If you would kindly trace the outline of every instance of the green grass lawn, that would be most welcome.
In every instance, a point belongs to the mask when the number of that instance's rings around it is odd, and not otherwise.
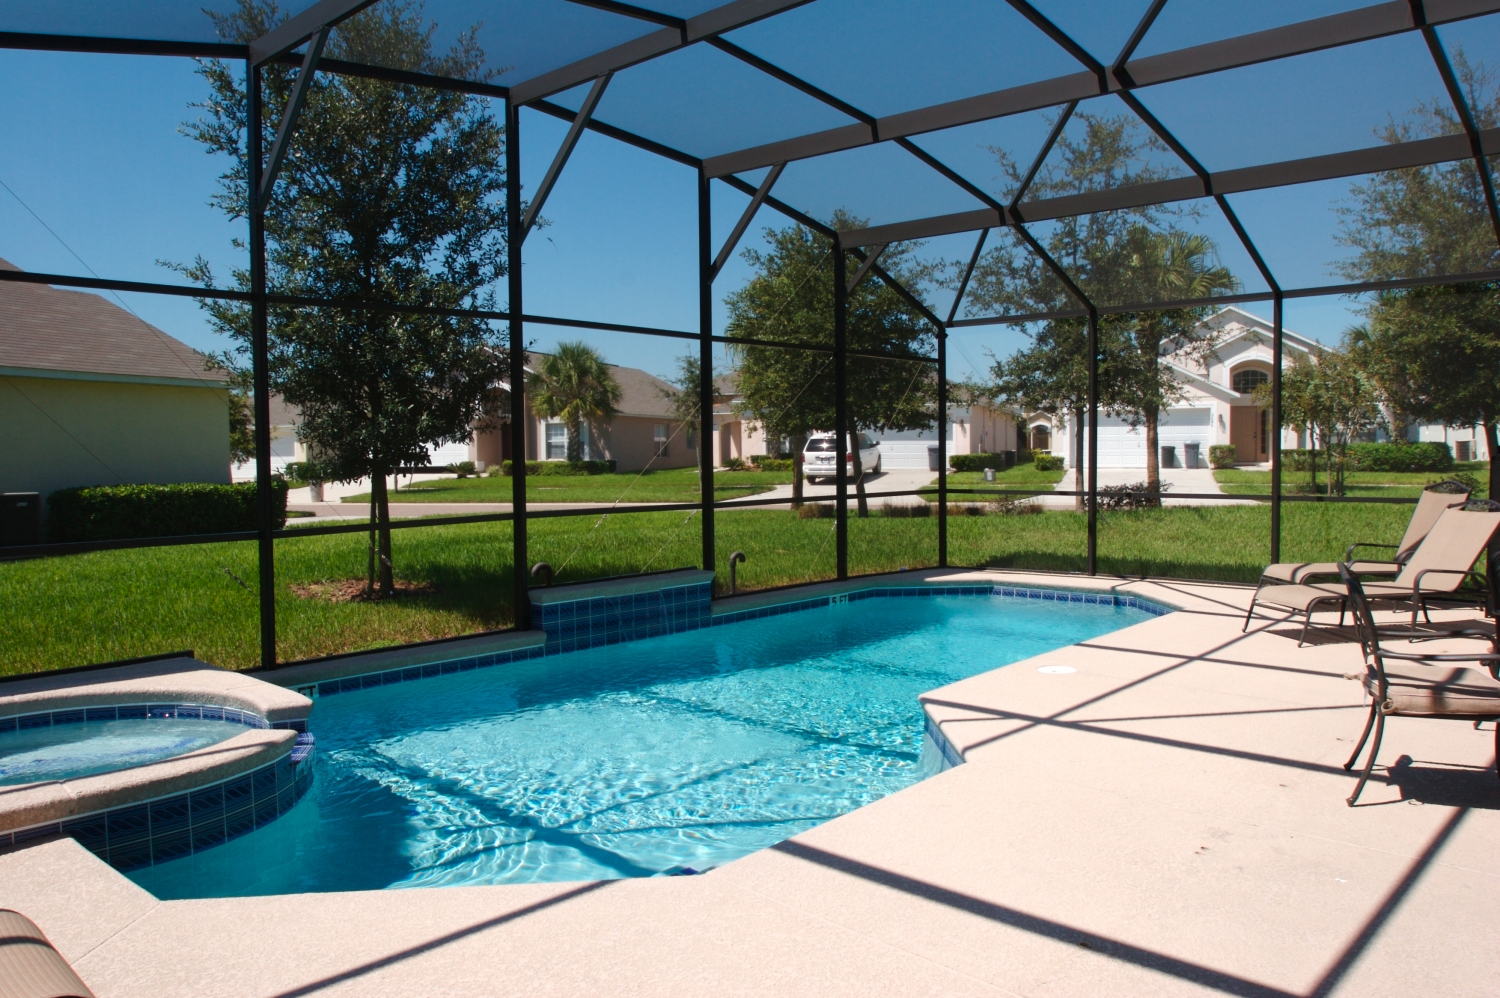
[[[698,502],[700,495],[697,470],[692,467],[632,473],[570,476],[554,475],[533,476],[527,479],[527,502],[604,502],[662,503],[671,502]],[[512,498],[512,479],[504,476],[422,481],[390,494],[392,502],[492,502],[509,503]],[[737,498],[768,491],[777,485],[791,483],[791,472],[743,471],[714,473],[715,499]],[[369,494],[345,497],[344,502],[369,503]]]
[[[1345,478],[1347,496],[1414,497],[1419,495],[1424,485],[1445,478],[1445,472],[1402,473],[1398,472],[1347,472]],[[1271,473],[1267,471],[1240,469],[1214,470],[1214,477],[1225,493],[1269,495],[1271,490]],[[1454,471],[1475,475],[1482,482],[1488,481],[1488,462],[1470,462],[1455,465]],[[1283,488],[1289,493],[1293,487],[1307,483],[1310,477],[1308,472],[1283,471]],[[1320,469],[1318,479],[1320,487],[1326,489],[1327,475]]]
[[[994,483],[985,482],[983,472],[950,472],[948,476],[948,488],[1013,489],[1051,491],[1064,476],[1064,471],[1038,471],[1033,464],[1027,463],[996,472]],[[960,495],[955,497],[955,501],[977,501],[984,498],[978,495]],[[933,491],[928,497],[930,501],[935,499],[936,480],[930,487]]]
[[[240,669],[257,663],[257,575],[253,542],[102,552],[0,564],[0,674],[28,672],[191,648],[206,661]],[[379,603],[338,603],[296,595],[291,587],[363,577],[366,564],[365,538],[355,534],[280,539],[277,543],[278,648],[283,661],[506,627],[512,622],[509,523],[398,529],[393,542],[397,578],[436,587],[438,591]],[[1267,507],[1170,507],[1100,516],[1100,571],[1253,582],[1269,555]],[[697,514],[655,513],[537,519],[529,523],[530,560],[553,564],[560,582],[696,565],[702,553]],[[833,519],[805,519],[781,510],[719,511],[716,534],[721,589],[727,585],[727,556],[738,549],[748,556],[738,572],[741,589],[752,589],[832,578],[834,571]],[[1087,518],[1067,510],[1026,516],[952,517],[949,522],[950,563],[956,566],[1083,570]],[[1353,541],[1395,542],[1411,514],[1407,506],[1288,504],[1284,512],[1282,553],[1285,560],[1334,560]],[[883,518],[850,520],[850,571],[857,574],[932,566],[936,561],[937,518]]]

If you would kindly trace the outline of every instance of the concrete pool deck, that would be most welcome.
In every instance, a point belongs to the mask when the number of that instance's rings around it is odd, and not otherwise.
[[[1324,995],[1494,994],[1500,983],[1500,783],[1494,775],[1493,726],[1404,718],[1390,721],[1375,778],[1357,809],[1343,804],[1354,780],[1340,768],[1363,722],[1357,645],[1337,640],[1296,648],[1297,625],[1266,615],[1240,634],[1249,588],[991,572],[945,574],[943,581],[1002,579],[1039,587],[1118,588],[1183,610],[929,692],[923,701],[967,763],[769,849],[701,876],[603,882],[430,889],[159,902],[68,839],[0,853],[0,902],[33,918],[99,996],[279,995],[723,994]],[[1063,674],[1036,671],[1047,664],[1074,668]]]

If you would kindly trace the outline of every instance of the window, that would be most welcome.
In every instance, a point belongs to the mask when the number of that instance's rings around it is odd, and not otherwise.
[[[653,438],[655,446],[655,457],[666,457],[668,454],[668,427],[664,424],[655,424],[653,427]]]
[[[546,423],[545,428],[545,460],[562,460],[566,458],[567,440],[567,429],[565,425],[558,423]]]
[[[819,437],[808,441],[805,447],[805,452],[832,452],[835,448],[834,440],[830,437]]]
[[[1256,369],[1248,369],[1236,372],[1233,376],[1233,390],[1239,394],[1246,395],[1253,393],[1256,387],[1268,383],[1270,379],[1267,372]]]
[[[591,446],[591,435],[588,423],[582,423],[579,428],[580,455],[582,460],[592,460],[594,457]]]
[[[692,426],[688,426],[685,431],[685,441],[687,449],[691,452],[696,449],[696,429]]]

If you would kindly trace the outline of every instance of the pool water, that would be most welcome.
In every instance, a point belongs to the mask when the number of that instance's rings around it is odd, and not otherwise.
[[[221,742],[247,730],[241,725],[224,721],[185,719],[124,719],[60,725],[0,733],[0,786],[77,778],[157,762]]]
[[[320,698],[308,724],[318,737],[314,786],[303,801],[276,821],[227,844],[129,875],[160,898],[620,878],[709,869],[761,849],[910,785],[939,770],[931,753],[923,759],[924,718],[917,695],[956,680],[1149,618],[1139,609],[983,595],[873,599]]]

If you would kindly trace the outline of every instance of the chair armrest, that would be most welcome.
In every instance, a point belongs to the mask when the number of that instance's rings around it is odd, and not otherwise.
[[[1471,569],[1462,570],[1436,569],[1427,569],[1418,573],[1413,582],[1413,596],[1418,595],[1421,591],[1420,587],[1424,576],[1436,574],[1447,575],[1461,575],[1460,585],[1463,577],[1471,577],[1482,580],[1483,576]]]
[[[1407,661],[1437,663],[1442,662],[1500,662],[1500,653],[1445,653],[1433,654],[1407,653],[1387,650],[1382,648],[1379,653],[1381,657],[1398,659]]]
[[[1399,550],[1399,545],[1369,542],[1357,542],[1347,547],[1343,562],[1348,563],[1353,562],[1353,552],[1357,549],[1362,547],[1383,548],[1395,550]]]

